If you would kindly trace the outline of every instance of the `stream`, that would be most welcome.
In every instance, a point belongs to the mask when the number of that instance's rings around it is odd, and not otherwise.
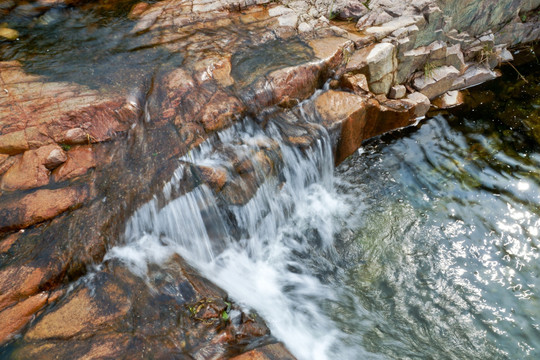
[[[239,152],[254,151],[273,141],[279,142],[284,164],[281,177],[266,179],[253,198],[243,206],[219,207],[215,194],[204,185],[160,208],[155,201],[142,206],[129,221],[126,230],[127,245],[113,248],[106,257],[120,259],[144,278],[148,263],[163,263],[173,251],[180,254],[246,308],[255,310],[266,320],[274,335],[300,359],[460,359],[537,358],[540,354],[539,294],[540,148],[535,138],[534,120],[538,121],[538,67],[530,66],[529,84],[517,82],[510,68],[501,80],[471,91],[471,103],[478,97],[501,103],[476,103],[450,113],[442,113],[415,126],[373,140],[334,170],[328,136],[323,131],[308,153],[281,140],[280,126],[259,127],[257,119],[247,119],[192,152],[182,160],[199,165],[225,165],[214,144]],[[180,174],[164,188],[165,194],[181,180]],[[298,121],[314,121],[302,111]]]
[[[118,260],[144,281],[150,276],[149,265],[165,267],[172,254],[179,254],[202,274],[227,292],[234,302],[263,318],[274,336],[300,360],[363,359],[540,359],[540,69],[538,61],[518,68],[528,77],[526,81],[507,65],[501,78],[468,91],[466,104],[459,108],[440,112],[415,125],[365,142],[364,146],[335,169],[330,136],[310,107],[313,97],[289,109],[266,108],[260,115],[246,116],[228,129],[218,131],[180,158],[174,174],[155,197],[141,206],[134,200],[120,210],[128,217],[121,239],[107,251],[104,262]],[[266,26],[234,23],[222,26],[235,39],[222,43],[215,41],[217,30],[193,29],[161,44],[149,46],[151,33],[131,31],[135,21],[109,14],[105,18],[70,7],[60,7],[31,20],[21,15],[12,22],[26,42],[0,45],[2,58],[23,62],[25,71],[56,81],[74,82],[108,92],[129,88],[135,99],[150,94],[148,105],[153,107],[153,83],[162,70],[194,67],[205,52],[220,54],[234,44],[244,44],[248,50],[231,56],[232,70],[228,90],[243,91],[267,72],[312,59],[314,54],[300,40],[273,40],[264,45],[257,43]],[[132,158],[115,149],[110,152],[132,166],[124,173],[111,166],[127,193],[144,187],[144,200],[153,195],[150,180],[134,184],[133,178],[153,177],[151,170],[169,160],[170,143],[157,130],[153,137],[133,136],[153,128],[149,113],[145,107],[145,130],[132,126],[133,143]],[[189,169],[214,168],[228,175],[238,173],[245,159],[251,179],[240,178],[221,193],[200,181],[186,192],[183,181]],[[93,276],[91,269],[75,281],[79,285]],[[119,202],[112,191],[100,201]],[[241,313],[235,309],[229,315],[232,321]],[[100,188],[109,189],[105,175]],[[190,110],[190,101],[177,106]],[[123,218],[115,225],[124,228]],[[123,191],[117,198],[125,201]]]

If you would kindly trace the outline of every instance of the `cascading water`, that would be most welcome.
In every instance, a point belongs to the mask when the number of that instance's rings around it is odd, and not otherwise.
[[[330,140],[325,129],[315,124],[309,123],[316,133],[311,135],[309,148],[303,148],[287,143],[283,133],[300,124],[306,123],[306,115],[302,110],[298,118],[274,116],[263,129],[256,121],[245,119],[243,123],[221,133],[180,159],[183,163],[164,189],[163,196],[170,201],[160,209],[157,197],[140,208],[129,220],[126,230],[127,243],[110,251],[106,258],[119,258],[128,265],[133,272],[145,276],[148,262],[160,264],[166,261],[172,252],[177,252],[195,266],[207,277],[226,290],[234,300],[261,313],[276,337],[285,342],[288,348],[300,359],[327,359],[335,350],[340,333],[331,320],[320,311],[321,306],[336,299],[334,291],[320,280],[334,271],[332,263],[338,261],[333,246],[334,235],[339,228],[338,218],[345,218],[349,210],[345,202],[339,200],[333,186],[333,162]],[[243,205],[222,205],[214,191],[204,184],[175,199],[169,199],[171,191],[179,186],[186,166],[210,166],[232,170],[230,162],[221,154],[231,152],[253,158],[259,190]],[[277,143],[281,164],[279,176],[264,176],[261,165],[255,160],[257,151]],[[361,348],[351,349],[340,344],[340,353],[352,352],[347,359],[363,353]]]
[[[225,289],[235,301],[257,311],[267,322],[272,331],[299,359],[430,359],[536,359],[540,353],[539,261],[540,149],[538,145],[538,99],[526,100],[520,90],[513,100],[522,106],[512,120],[503,114],[516,112],[515,103],[500,111],[502,122],[492,118],[494,104],[476,107],[467,116],[441,115],[398,135],[379,139],[366,146],[362,155],[353,155],[334,171],[329,136],[303,106],[285,113],[263,114],[259,120],[248,119],[213,138],[180,160],[182,164],[159,196],[133,214],[126,229],[126,245],[111,249],[107,258],[119,258],[144,279],[147,263],[163,263],[176,251],[198,268],[201,273]],[[203,167],[222,169],[229,175],[238,174],[244,158],[251,158],[255,171],[251,181],[241,176],[230,181],[237,186],[216,191],[212,186],[200,185],[178,197],[188,169]],[[523,115],[525,127],[515,129],[516,118]],[[272,171],[268,166],[268,158],[273,158]],[[506,80],[514,86],[515,78]]]

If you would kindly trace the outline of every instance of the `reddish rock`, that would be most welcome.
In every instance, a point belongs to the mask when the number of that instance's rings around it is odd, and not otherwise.
[[[43,280],[45,273],[43,269],[31,267],[32,266],[12,266],[0,270],[0,311],[2,311],[21,300],[38,293],[39,287]]]
[[[436,108],[441,109],[446,109],[458,106],[464,103],[465,101],[463,92],[456,90],[450,91],[433,100],[433,104]]]
[[[151,5],[145,2],[139,2],[133,6],[128,16],[131,19],[136,19],[140,17],[150,6]]]
[[[41,157],[40,151],[30,150],[24,153],[9,169],[2,178],[0,189],[9,191],[30,189],[43,186],[49,183],[49,179],[50,171],[44,166],[45,159]]]
[[[67,339],[84,331],[99,328],[126,314],[131,306],[131,304],[124,291],[114,283],[108,283],[100,290],[106,294],[105,298],[92,295],[88,289],[84,288],[78,291],[54,311],[47,314],[43,317],[26,333],[25,338],[29,340],[41,340],[53,338],[60,338]]]
[[[3,324],[0,328],[0,346],[7,341],[21,329],[33,318],[34,314],[44,306],[47,303],[48,293],[42,292],[16,304],[13,306],[0,312],[0,324]]]
[[[3,155],[0,159],[0,175],[4,174],[17,160],[20,156],[15,156]]]
[[[283,98],[288,97],[292,99],[304,100],[313,94],[315,90],[319,85],[321,80],[322,70],[321,66],[319,64],[311,63],[292,67],[286,68],[275,71],[268,75],[268,82],[273,91],[273,104],[280,102]]]
[[[92,90],[77,84],[62,82],[50,82],[39,76],[31,75],[24,72],[20,63],[13,61],[8,62],[0,62],[0,87],[6,91],[0,92],[0,117],[4,120],[0,124],[0,153],[16,153],[50,144],[53,140],[58,143],[64,141],[64,132],[74,128],[81,128],[90,138],[91,142],[110,140],[118,132],[126,131],[137,116],[137,111],[127,100],[124,94],[113,94],[102,91]]]
[[[88,145],[84,146],[80,146],[70,149],[67,154],[67,161],[59,167],[53,172],[53,177],[55,182],[60,182],[74,178],[86,174],[88,170],[95,167],[96,163],[92,146]]]
[[[221,168],[216,168],[204,166],[198,166],[197,168],[200,174],[202,181],[207,184],[218,193],[221,190],[227,181],[227,173],[225,169]]]
[[[234,357],[230,360],[294,360],[295,358],[283,345],[278,343],[264,346]]]
[[[344,88],[352,90],[355,93],[361,95],[367,94],[370,92],[368,83],[367,78],[364,74],[345,73],[340,80],[340,85]]]
[[[225,87],[232,85],[235,82],[231,75],[231,55],[217,55],[207,57],[196,63],[194,67],[199,85],[210,79],[214,79],[220,86]]]
[[[412,124],[416,121],[413,113],[415,108],[407,102],[399,100],[388,100],[378,105],[372,102],[368,117],[369,119],[364,130],[364,134],[366,139],[383,134],[390,131],[405,127]]]
[[[0,254],[8,252],[11,247],[17,240],[20,234],[20,231],[16,233],[12,234],[3,239],[0,240]]]
[[[49,181],[50,170],[56,167],[66,160],[66,156],[62,149],[57,145],[47,145],[35,150],[28,150],[20,157],[14,163],[5,174],[2,179],[1,185],[1,189],[9,191],[30,189],[46,185]]]
[[[235,97],[227,95],[224,91],[217,91],[212,97],[201,112],[200,115],[200,121],[203,125],[206,132],[214,132],[225,128],[229,126],[235,117],[242,115],[245,110],[245,107],[241,101]]]
[[[80,205],[89,197],[89,192],[87,187],[83,186],[82,187],[64,188],[53,190],[43,189],[35,191],[29,194],[7,199],[0,196],[0,232],[10,229],[19,228],[24,228],[43,221],[51,219],[69,209]]]
[[[318,112],[323,120],[323,125],[329,129],[331,133],[338,129],[338,139],[335,152],[335,159],[336,165],[340,163],[360,147],[362,142],[365,138],[364,133],[364,127],[366,126],[367,104],[364,98],[354,94],[338,91],[328,91],[319,96],[315,101],[315,105]]]

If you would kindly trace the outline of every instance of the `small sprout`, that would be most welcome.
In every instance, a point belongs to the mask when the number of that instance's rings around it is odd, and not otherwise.
[[[60,144],[60,145],[64,151],[69,151],[71,148],[71,146],[67,144]]]
[[[229,319],[229,313],[228,315],[227,311],[224,310],[221,315],[221,317],[224,321],[228,321]]]

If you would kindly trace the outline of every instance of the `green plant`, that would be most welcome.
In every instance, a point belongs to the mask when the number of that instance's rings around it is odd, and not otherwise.
[[[231,306],[232,306],[230,302],[226,302],[224,303],[228,306],[227,307],[226,309],[222,311],[221,317],[223,321],[228,321],[229,319],[229,314],[231,310]]]
[[[334,10],[335,0],[333,0],[330,6],[328,15],[328,19],[331,20],[335,19],[337,17],[338,13],[334,12]]]
[[[71,146],[67,144],[60,144],[60,145],[64,151],[69,151],[71,148]]]
[[[370,6],[370,0],[366,0],[368,1],[364,1],[362,4],[369,10],[370,10],[369,4]]]
[[[489,62],[491,58],[495,56],[495,52],[493,47],[489,44],[485,44],[480,51],[479,56],[479,60],[480,64],[485,64],[483,65],[489,66]]]
[[[427,61],[424,65],[424,75],[426,79],[428,79],[432,77],[433,70],[437,67],[434,64],[429,61]]]

